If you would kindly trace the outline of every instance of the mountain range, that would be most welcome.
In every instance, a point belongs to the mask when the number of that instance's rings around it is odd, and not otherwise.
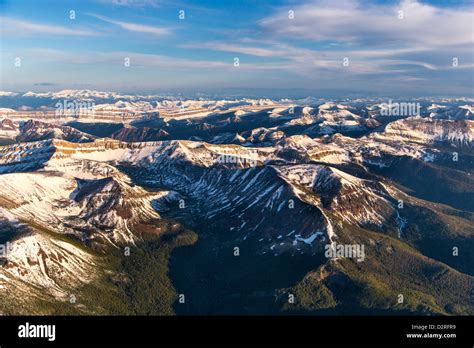
[[[0,93],[0,231],[0,241],[7,251],[0,258],[0,313],[5,314],[373,314],[474,315],[474,155],[474,105],[471,99],[427,99],[407,101],[420,104],[420,114],[385,116],[383,110],[384,99],[334,100],[315,99],[186,99],[152,96],[128,96],[83,90],[41,94],[4,92]],[[58,114],[53,107],[58,100],[91,100],[94,113],[83,116]],[[328,257],[327,249],[335,250],[339,246],[361,246],[363,255]]]

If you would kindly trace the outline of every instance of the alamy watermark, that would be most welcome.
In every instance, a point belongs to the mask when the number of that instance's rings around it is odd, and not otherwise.
[[[9,252],[11,252],[12,248],[12,247],[11,243],[7,241],[5,244],[0,244],[0,257],[5,258],[7,257]]]
[[[360,262],[365,260],[365,244],[338,244],[334,242],[325,246],[325,257],[333,259],[344,258],[353,258]]]
[[[25,324],[18,327],[18,338],[46,338],[49,342],[55,341],[56,335],[56,325],[43,325],[31,324],[27,321]]]
[[[394,102],[390,99],[388,103],[384,103],[380,104],[380,109],[381,107],[380,114],[383,116],[419,116],[421,107],[420,103],[416,102]]]
[[[66,100],[59,101],[55,104],[56,112],[56,116],[95,116],[95,103],[91,101],[78,101],[76,100],[70,101]]]
[[[241,164],[241,165],[253,167],[257,165],[259,157],[257,152],[253,150],[249,149],[249,151],[244,155],[237,155],[229,151],[229,153],[222,153],[217,157],[217,162],[220,164]]]

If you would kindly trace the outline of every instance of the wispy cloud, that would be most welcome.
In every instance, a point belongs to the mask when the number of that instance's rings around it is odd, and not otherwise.
[[[2,22],[2,33],[10,35],[28,35],[47,34],[52,35],[75,36],[94,36],[99,34],[88,29],[81,29],[79,28],[40,23],[17,19],[6,17],[0,17],[0,21]]]
[[[53,86],[57,85],[56,83],[46,82],[37,82],[39,83],[34,83],[34,86]]]
[[[334,70],[342,72],[344,58],[348,57],[350,64],[350,68],[345,69],[345,73],[362,74],[369,74],[387,72],[400,72],[399,66],[415,66],[430,70],[439,70],[439,67],[433,64],[413,59],[404,59],[399,57],[409,53],[418,52],[424,50],[412,49],[384,49],[376,50],[372,49],[360,50],[314,50],[292,46],[287,44],[275,42],[258,47],[255,44],[257,40],[248,40],[244,38],[241,42],[252,42],[254,46],[250,46],[240,43],[207,42],[207,43],[181,45],[180,47],[186,48],[203,49],[228,52],[249,55],[259,57],[280,59],[286,61],[286,64],[277,64],[270,62],[263,62],[262,65],[269,64],[275,68],[279,67],[291,71],[302,73],[302,74],[321,69],[328,70]]]
[[[274,48],[270,48],[250,46],[229,43],[219,42],[199,42],[201,43],[186,44],[178,45],[182,48],[201,49],[208,49],[218,51],[238,53],[243,54],[262,57],[272,57],[281,55],[281,51],[280,53],[274,50]]]
[[[397,44],[401,46],[406,46],[414,44],[432,46],[442,46],[473,43],[472,26],[472,7],[456,8],[437,7],[412,0],[405,0],[395,4],[376,4],[358,0],[346,0],[338,1],[316,0],[306,4],[298,5],[276,13],[263,19],[259,23],[267,34],[319,41],[330,41],[350,43],[351,45],[376,43],[383,46]],[[288,15],[289,10],[294,11],[294,18],[290,19]]]
[[[281,67],[302,75],[306,74],[331,71],[339,76],[351,74],[390,74],[416,70],[420,73],[426,73],[452,69],[451,62],[454,56],[463,55],[463,61],[456,68],[466,69],[472,66],[471,46],[474,41],[472,33],[472,15],[473,7],[437,7],[412,0],[404,0],[397,3],[382,4],[371,1],[353,0],[332,1],[328,0],[314,0],[307,3],[289,5],[258,21],[261,30],[252,38],[242,38],[237,41],[216,41],[185,44],[180,47],[211,50],[259,57],[263,64],[270,63],[274,65],[274,60],[282,61]],[[346,57],[350,63],[343,67],[343,61]],[[294,18],[289,18],[289,10],[294,11]]]
[[[232,66],[232,64],[223,62],[208,60],[199,60],[178,58],[155,54],[145,54],[136,52],[122,51],[101,52],[91,51],[71,52],[48,48],[27,48],[20,51],[16,51],[15,54],[19,54],[23,57],[35,57],[36,60],[46,63],[62,63],[82,65],[103,65],[123,67],[125,58],[130,59],[130,67],[151,67],[192,69],[206,69],[227,68]],[[5,51],[4,56],[9,55]]]
[[[161,69],[192,70],[196,71],[209,70],[215,71],[219,70],[223,71],[273,70],[289,70],[293,68],[293,64],[283,63],[254,64],[242,62],[239,67],[234,67],[234,61],[203,60],[188,58],[180,58],[157,54],[146,54],[137,52],[123,51],[100,52],[94,51],[68,52],[60,50],[48,48],[25,48],[20,51],[10,52],[3,52],[2,55],[8,59],[18,55],[27,58],[34,58],[36,61],[44,63],[63,63],[77,65],[106,65],[110,67],[124,67],[124,60],[128,57],[130,64],[130,68],[140,67]]]
[[[159,36],[171,34],[171,30],[169,28],[152,26],[135,23],[115,20],[98,14],[89,13],[88,15],[96,18],[103,21],[116,25],[125,30],[135,32],[146,33]]]

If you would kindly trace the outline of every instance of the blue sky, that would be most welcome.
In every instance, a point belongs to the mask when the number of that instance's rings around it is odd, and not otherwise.
[[[474,6],[472,1],[393,1],[357,0],[265,1],[235,0],[207,1],[121,0],[43,1],[0,0],[0,74],[0,89],[9,91],[79,89],[109,90],[132,93],[177,92],[217,92],[235,88],[242,90],[285,91],[303,90],[302,94],[325,95],[456,95],[473,96],[474,72]],[[180,11],[184,11],[184,19],[179,19]],[[71,19],[71,10],[76,18]],[[236,57],[240,65],[235,66]]]

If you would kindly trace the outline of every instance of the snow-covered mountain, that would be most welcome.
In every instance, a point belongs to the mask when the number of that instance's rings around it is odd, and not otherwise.
[[[416,117],[390,123],[385,129],[384,133],[374,133],[370,136],[380,140],[384,139],[394,141],[402,141],[427,145],[437,143],[445,143],[457,147],[465,146],[469,147],[473,147],[474,131],[474,121],[466,120],[446,120],[442,121],[438,120],[426,119],[420,117]]]
[[[16,138],[18,142],[26,142],[50,139],[60,139],[75,142],[91,142],[95,137],[68,126],[62,125],[56,125],[54,124],[30,120],[20,125],[19,129],[19,133]]]
[[[23,301],[23,310],[42,300],[49,314],[70,300],[72,294],[79,294],[84,301],[93,291],[104,291],[117,296],[137,282],[136,269],[129,268],[156,261],[159,283],[171,289],[168,267],[182,267],[189,279],[202,279],[207,266],[221,280],[214,285],[217,293],[232,302],[233,297],[217,284],[244,282],[250,298],[255,299],[254,282],[267,277],[247,274],[265,269],[266,274],[284,279],[281,283],[290,288],[301,279],[290,276],[296,272],[299,278],[321,266],[332,270],[322,284],[342,303],[347,300],[339,289],[350,281],[371,288],[372,278],[385,283],[387,274],[408,284],[414,274],[397,266],[409,259],[415,270],[437,266],[448,284],[455,284],[449,303],[459,297],[464,285],[474,283],[469,267],[474,260],[469,258],[461,263],[451,258],[440,245],[472,244],[474,229],[472,221],[474,183],[472,177],[473,121],[467,118],[449,118],[441,116],[445,109],[454,108],[469,112],[466,104],[445,106],[446,100],[425,105],[429,112],[416,117],[378,118],[378,103],[354,102],[297,103],[266,100],[215,101],[145,100],[113,101],[114,108],[152,108],[169,114],[140,117],[127,124],[117,125],[91,122],[6,118],[0,120],[0,138],[9,139],[6,145],[0,147],[0,244],[9,243],[10,252],[0,257],[0,294],[8,294],[10,300],[0,305],[0,312],[15,313],[14,301]],[[366,261],[324,257],[325,248],[362,243],[366,248]],[[184,266],[178,253],[171,263],[170,252],[176,246],[196,243],[192,233],[200,239],[189,255],[199,266]],[[112,306],[105,298],[74,307],[80,313],[102,313]],[[441,303],[448,301],[446,297],[441,298],[429,279],[420,278],[424,285],[422,290],[415,284],[407,287]],[[265,298],[272,298],[284,286],[264,284]],[[432,313],[444,313],[448,310],[425,302]],[[122,257],[126,248],[132,249],[132,264]],[[240,265],[231,258],[236,247],[241,251]],[[182,106],[190,113],[179,116],[171,109]],[[465,314],[472,310],[469,304],[452,311]],[[397,291],[395,286],[388,284],[389,291]],[[222,272],[221,265],[233,271]]]

